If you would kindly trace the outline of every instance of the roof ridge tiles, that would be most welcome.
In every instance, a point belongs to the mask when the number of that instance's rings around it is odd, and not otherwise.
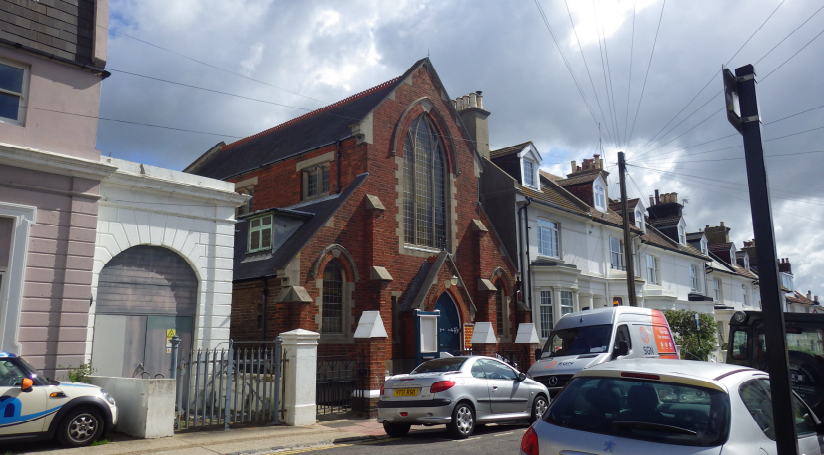
[[[243,144],[255,139],[300,122],[309,118],[327,111],[344,105],[380,90],[397,82],[403,76],[398,76],[361,92],[352,95],[327,106],[311,111],[268,129],[226,145],[223,150],[229,149]]]

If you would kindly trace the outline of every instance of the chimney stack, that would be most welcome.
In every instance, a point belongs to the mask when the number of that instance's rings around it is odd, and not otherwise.
[[[810,290],[808,290],[807,294],[807,298],[808,300],[812,300],[812,295]]]
[[[725,226],[723,221],[719,226],[705,226],[704,233],[707,238],[709,244],[716,244],[729,243],[730,241],[729,234],[730,228]],[[752,256],[750,253],[750,259],[752,264]]]
[[[453,100],[453,104],[458,112],[469,136],[481,156],[486,159],[490,159],[489,148],[489,135],[488,118],[491,113],[483,109],[482,92],[477,91]]]

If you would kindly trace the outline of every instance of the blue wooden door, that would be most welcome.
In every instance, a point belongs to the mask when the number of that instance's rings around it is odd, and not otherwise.
[[[444,292],[437,301],[435,309],[440,311],[440,316],[438,319],[438,338],[439,352],[446,352],[453,355],[461,355],[461,323],[457,308],[448,293]]]

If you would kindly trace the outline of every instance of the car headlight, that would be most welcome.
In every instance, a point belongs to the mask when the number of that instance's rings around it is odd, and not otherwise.
[[[736,311],[733,316],[733,320],[739,324],[743,324],[746,320],[747,318],[747,314],[743,311]]]
[[[101,397],[107,401],[111,406],[116,406],[116,403],[114,398],[103,389],[100,390]]]

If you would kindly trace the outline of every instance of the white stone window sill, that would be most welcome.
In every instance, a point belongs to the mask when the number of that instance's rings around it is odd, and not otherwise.
[[[436,254],[441,252],[441,250],[440,249],[436,249],[425,247],[414,246],[408,245],[404,245],[404,249],[408,249],[409,250],[427,252]]]

